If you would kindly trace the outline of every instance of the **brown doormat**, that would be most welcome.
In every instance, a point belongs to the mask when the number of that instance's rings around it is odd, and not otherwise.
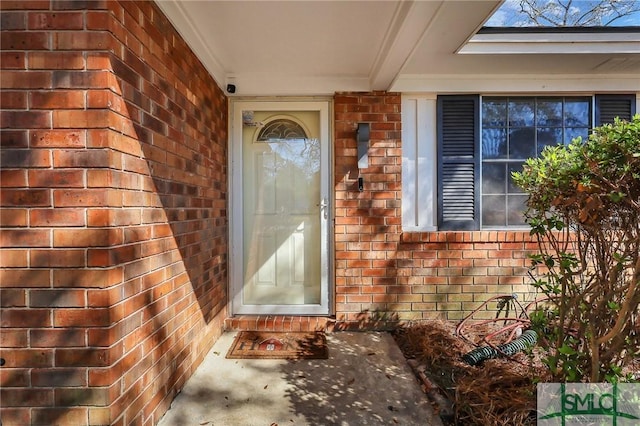
[[[240,359],[328,359],[328,351],[325,334],[321,332],[277,332],[255,331],[243,331],[239,332],[225,358]]]

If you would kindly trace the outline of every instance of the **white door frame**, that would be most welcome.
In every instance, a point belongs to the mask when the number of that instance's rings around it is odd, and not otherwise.
[[[231,99],[229,107],[229,177],[229,203],[230,209],[228,213],[230,238],[229,279],[229,306],[231,315],[330,315],[333,284],[331,269],[332,264],[331,259],[332,240],[331,235],[333,219],[332,211],[333,201],[333,191],[331,191],[331,126],[330,117],[331,105],[330,100],[241,100]],[[319,204],[323,199],[328,205],[319,211],[321,232],[321,291],[320,304],[292,305],[285,306],[277,305],[243,305],[242,292],[244,283],[243,262],[243,189],[243,163],[242,159],[243,137],[242,110],[259,111],[318,111],[320,117],[321,175]]]

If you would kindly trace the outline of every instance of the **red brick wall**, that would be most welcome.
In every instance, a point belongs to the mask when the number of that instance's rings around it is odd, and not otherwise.
[[[336,318],[338,327],[388,327],[403,321],[440,317],[458,320],[492,295],[517,292],[531,300],[527,256],[537,245],[527,232],[498,232],[494,231],[460,232],[403,233],[401,226],[401,148],[401,96],[397,93],[374,92],[370,93],[339,93],[334,97],[335,120],[335,181],[336,201],[335,212]],[[355,136],[358,121],[371,123],[369,167],[359,171],[357,165],[357,148]],[[358,189],[358,176],[364,179],[364,191]]]
[[[2,424],[155,424],[219,335],[227,312],[227,103],[223,93],[153,2],[109,1],[2,1],[1,186],[1,342],[0,393]]]

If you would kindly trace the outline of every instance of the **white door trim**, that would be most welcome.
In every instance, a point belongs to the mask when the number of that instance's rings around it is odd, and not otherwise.
[[[229,187],[229,231],[230,235],[229,282],[229,306],[231,315],[329,315],[331,298],[330,293],[333,289],[332,276],[330,272],[331,263],[331,242],[333,194],[331,190],[331,145],[330,100],[292,100],[288,101],[266,100],[232,100],[229,106]],[[261,111],[318,111],[320,117],[321,173],[320,196],[328,205],[320,212],[321,236],[321,291],[320,304],[306,305],[243,305],[242,290],[244,282],[243,273],[243,196],[242,131],[243,127],[242,110]]]

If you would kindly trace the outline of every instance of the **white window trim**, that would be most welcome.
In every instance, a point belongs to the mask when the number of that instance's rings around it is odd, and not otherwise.
[[[424,94],[419,95],[402,95],[402,230],[408,232],[424,232],[437,230],[437,123],[436,94]]]
[[[501,33],[476,34],[455,52],[461,54],[606,54],[615,53],[620,54],[635,54],[640,53],[640,34],[636,32],[618,32],[608,33],[594,32],[574,33],[560,32],[556,33],[550,32],[532,32],[528,33],[526,31],[514,33],[505,32]]]

